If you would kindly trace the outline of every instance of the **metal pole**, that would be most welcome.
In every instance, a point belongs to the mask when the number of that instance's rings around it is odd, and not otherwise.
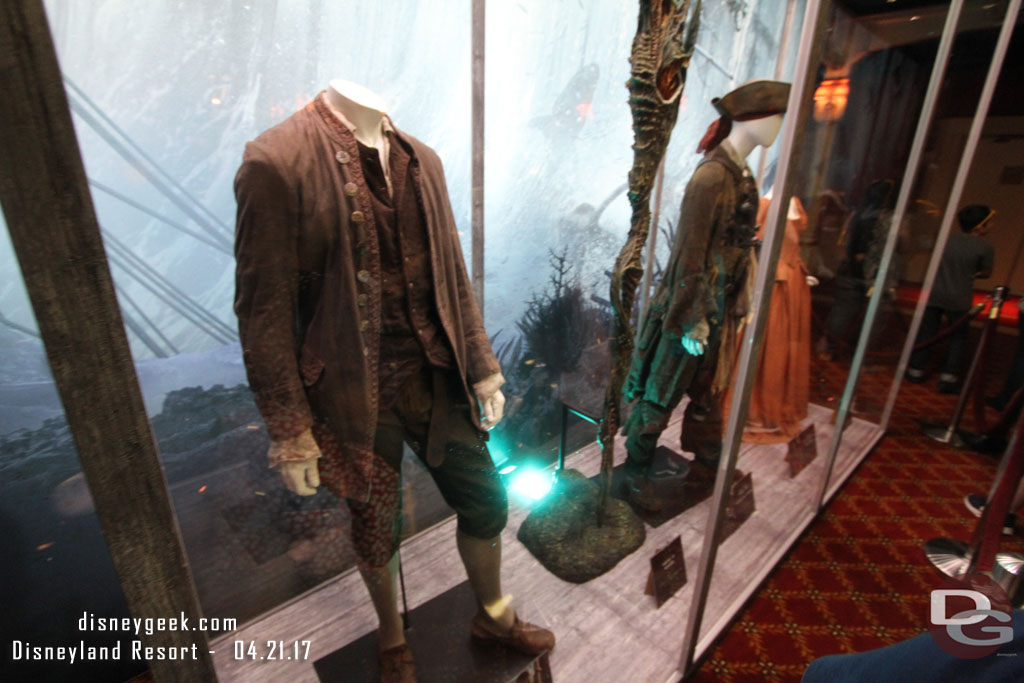
[[[408,630],[411,626],[410,612],[407,601],[407,594],[404,577],[404,568],[399,551],[396,551],[398,566],[399,580],[402,598],[403,608],[403,612],[402,617],[404,630]]]
[[[924,425],[921,430],[926,436],[940,442],[952,445],[960,449],[964,444],[957,432],[959,425],[973,386],[975,377],[981,358],[986,351],[991,334],[998,323],[1001,308],[1008,290],[1007,286],[999,286],[994,290],[992,305],[988,316],[984,324],[982,334],[972,359],[950,421],[948,427],[940,425]]]
[[[924,552],[930,563],[943,574],[954,577],[968,573],[983,572],[993,572],[997,563],[1002,564],[1005,560],[997,555],[1004,520],[1019,484],[1024,463],[1024,436],[1021,432],[1024,419],[1024,413],[1018,421],[1014,435],[1000,462],[1000,466],[986,499],[985,507],[977,524],[970,543],[947,537],[932,538],[924,544]]]
[[[486,25],[485,0],[472,0],[471,39],[472,63],[472,155],[471,210],[472,235],[471,242],[471,277],[473,291],[482,315],[484,308],[484,248],[485,244],[484,221],[484,164],[485,122],[484,117],[485,97],[485,31]]]
[[[680,663],[683,673],[687,673],[694,661],[694,654],[722,529],[722,523],[747,412],[747,407],[767,319],[767,311],[784,235],[785,218],[793,188],[793,175],[791,169],[800,141],[800,131],[804,130],[811,113],[811,94],[825,36],[825,24],[830,3],[826,0],[811,0],[808,5],[802,30],[794,79],[787,107],[788,114],[784,121],[776,186],[779,191],[774,193],[767,215],[762,248],[762,260],[756,274],[753,299],[753,323],[744,330],[736,377],[735,390],[723,442],[724,446],[718,469],[689,616],[687,622]]]
[[[921,111],[891,222],[887,239],[860,335],[835,421],[835,428],[826,454],[825,469],[816,499],[815,509],[820,509],[825,497],[842,437],[853,395],[867,349],[868,340],[885,288],[885,278],[889,269],[915,177],[923,155],[929,127],[935,109],[952,48],[964,0],[953,0],[949,9]],[[916,327],[913,327],[907,341],[911,342],[916,334]],[[886,425],[886,417],[882,416],[882,431]]]
[[[557,471],[561,472],[564,470],[567,445],[567,434],[569,410],[568,406],[563,401],[561,404],[561,429],[558,456],[558,462]]]

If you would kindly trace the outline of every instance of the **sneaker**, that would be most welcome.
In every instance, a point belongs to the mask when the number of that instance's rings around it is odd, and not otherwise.
[[[987,502],[985,496],[978,493],[970,493],[963,499],[966,507],[975,517],[981,517],[984,508]]]
[[[907,368],[905,376],[906,381],[916,384],[920,384],[924,382],[925,378],[925,371],[914,368]]]
[[[965,507],[975,516],[980,518],[987,502],[985,496],[977,493],[973,493],[965,496],[964,501]],[[1013,513],[1008,513],[1005,518],[1002,531],[1004,535],[1010,536],[1014,535],[1016,522],[1016,515]]]

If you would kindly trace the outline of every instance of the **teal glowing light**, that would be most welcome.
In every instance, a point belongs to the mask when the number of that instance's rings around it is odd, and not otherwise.
[[[499,473],[501,475],[505,475],[510,473],[516,470],[518,468],[514,465],[510,465],[501,469]]]
[[[512,478],[508,486],[509,492],[526,501],[538,501],[548,494],[552,487],[553,481],[552,472],[527,468],[523,468]]]

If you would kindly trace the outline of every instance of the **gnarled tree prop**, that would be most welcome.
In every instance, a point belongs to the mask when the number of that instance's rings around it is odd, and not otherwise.
[[[662,160],[677,118],[687,71],[698,33],[701,0],[694,1],[691,14],[691,0],[641,0],[638,27],[632,46],[630,78],[627,83],[634,133],[634,161],[628,177],[628,196],[632,211],[630,232],[616,262],[610,287],[610,299],[615,317],[612,341],[612,374],[606,390],[599,440],[602,450],[600,511],[602,515],[610,492],[614,457],[614,438],[620,424],[621,390],[631,362],[634,331],[629,319],[643,271],[641,257],[649,233],[651,213],[650,198],[658,168]]]

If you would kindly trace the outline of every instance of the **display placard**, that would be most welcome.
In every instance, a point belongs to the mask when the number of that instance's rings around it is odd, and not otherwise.
[[[752,473],[739,474],[737,470],[738,477],[733,480],[726,506],[721,541],[723,542],[744,522],[754,513],[755,507]]]
[[[817,444],[815,426],[813,423],[789,442],[786,460],[789,465],[790,478],[794,477],[817,457]]]
[[[687,576],[680,535],[651,558],[651,571],[649,575],[645,594],[653,595],[659,608],[687,582]]]

